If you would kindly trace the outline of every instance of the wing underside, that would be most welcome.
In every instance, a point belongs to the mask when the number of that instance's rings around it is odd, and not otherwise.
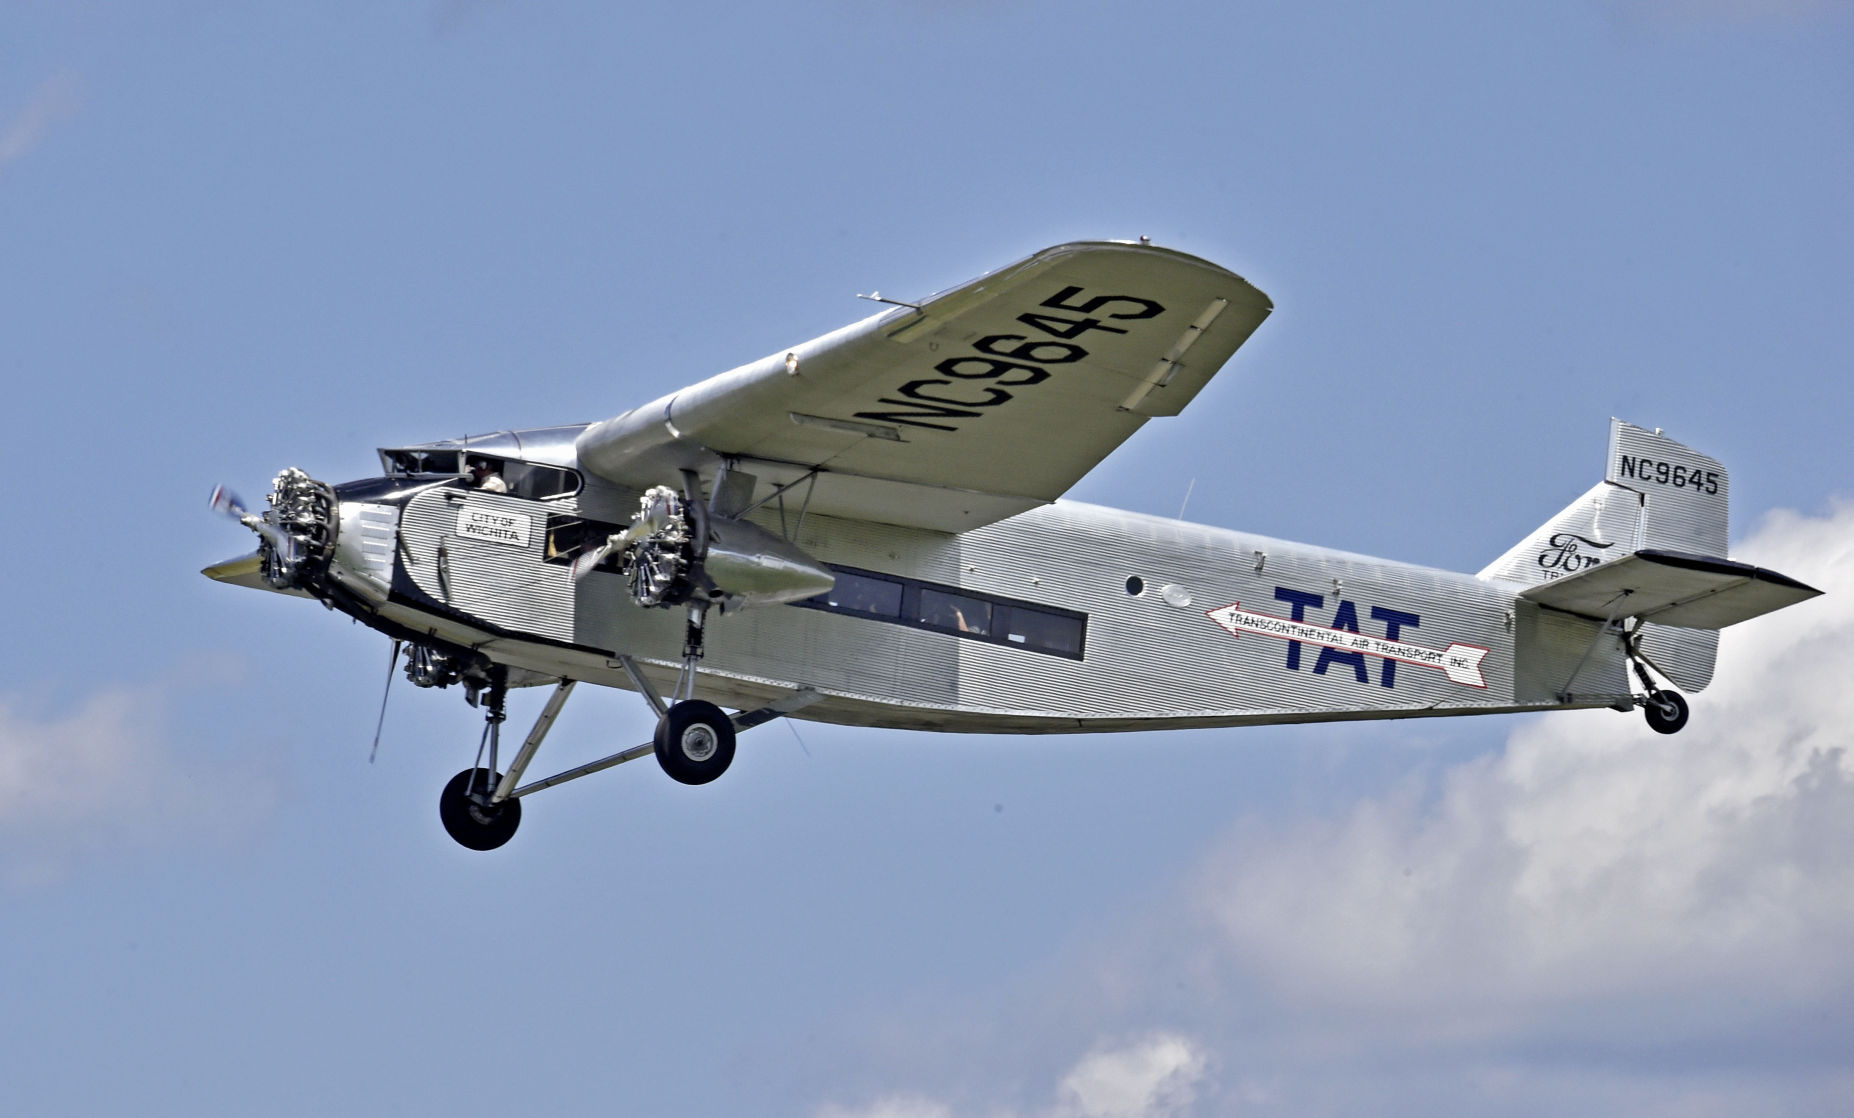
[[[1519,596],[1544,606],[1599,620],[1641,619],[1663,625],[1714,631],[1814,597],[1821,591],[1775,572],[1734,561],[1660,550],[1644,550],[1567,577],[1527,588]]]
[[[682,469],[712,477],[725,463],[770,488],[805,480],[813,511],[950,532],[977,527],[1055,499],[1150,418],[1179,412],[1270,312],[1268,298],[1238,276],[1192,256],[1139,244],[1080,243],[1060,246],[913,305],[904,305],[703,382],[588,429],[576,444],[581,465],[614,482],[639,487],[673,481]]]

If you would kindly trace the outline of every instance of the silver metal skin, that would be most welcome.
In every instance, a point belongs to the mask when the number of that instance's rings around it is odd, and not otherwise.
[[[260,553],[206,569],[217,580],[312,596],[411,646],[407,673],[415,684],[487,690],[495,724],[505,686],[560,685],[485,807],[650,754],[644,744],[537,782],[519,782],[575,680],[639,691],[659,716],[691,697],[732,709],[737,730],[784,715],[853,725],[966,732],[1075,733],[1652,705],[1669,722],[1675,709],[1647,668],[1694,692],[1711,680],[1718,628],[1814,596],[1811,587],[1725,559],[1729,479],[1722,465],[1656,432],[1613,420],[1605,479],[1477,574],[1457,573],[1058,499],[1071,483],[1149,418],[1177,413],[1265,318],[1273,305],[1242,278],[1201,260],[1140,244],[1062,245],[918,304],[907,304],[603,422],[381,449],[387,476],[332,488],[287,470],[261,523]],[[853,608],[822,599],[845,577],[895,589],[895,605]],[[492,458],[509,491],[472,488],[461,475],[472,458]],[[716,751],[715,731],[698,725],[672,746],[698,762]],[[675,577],[639,579],[639,555],[655,555]],[[930,595],[962,607],[931,614]],[[1041,638],[1032,622],[1070,627]]]
[[[919,578],[981,594],[1088,613],[1086,655],[1079,661],[882,621],[785,606],[746,609],[711,624],[695,697],[746,710],[806,685],[822,696],[804,717],[866,725],[971,731],[1065,732],[1387,717],[1615,704],[1631,695],[1619,646],[1599,650],[1578,668],[1602,623],[1580,618],[1552,617],[1489,580],[1070,502],[1061,502],[961,535],[812,516],[795,544],[822,562]],[[450,578],[440,581],[434,561],[401,568],[412,588],[448,608],[439,616],[396,602],[382,613],[535,672],[634,688],[622,662],[667,691],[680,665],[683,620],[675,610],[642,610],[629,601],[620,575],[598,571],[575,586],[565,566],[545,563],[537,532],[523,550],[455,535],[456,504],[429,492],[409,501],[400,527],[406,553],[422,559],[448,548]],[[1399,635],[1438,648],[1467,643],[1491,650],[1481,665],[1485,686],[1458,685],[1437,671],[1399,662],[1384,687],[1381,658],[1368,655],[1362,683],[1356,657],[1319,664],[1321,649],[1304,642],[1295,669],[1287,667],[1293,642],[1262,634],[1233,634],[1207,615],[1232,603],[1287,618],[1294,605],[1276,596],[1281,588],[1323,599],[1302,613],[1309,624],[1328,625],[1346,601],[1364,629],[1374,607],[1420,617],[1420,625]],[[506,508],[518,502],[503,495],[469,494],[462,502]],[[1129,576],[1142,578],[1145,594],[1126,593]],[[1270,556],[1259,573],[1252,558],[1257,550]]]
[[[988,596],[1087,613],[1086,655],[1078,660],[877,620],[785,605],[745,609],[712,623],[693,696],[739,709],[753,709],[803,688],[818,696],[802,717],[862,725],[959,731],[1078,732],[1445,715],[1629,704],[1633,695],[1617,624],[1542,607],[1521,596],[1528,583],[1433,569],[1061,500],[980,529],[957,534],[811,515],[789,549],[824,563],[915,578]],[[395,544],[337,545],[331,577],[342,586],[397,586],[377,607],[376,620],[478,651],[537,680],[568,678],[628,688],[671,687],[681,666],[682,618],[678,610],[640,608],[629,601],[621,574],[601,570],[574,584],[566,564],[546,562],[545,517],[577,517],[583,506],[634,508],[637,494],[612,491],[594,479],[577,495],[546,502],[450,487],[418,489],[402,503]],[[1355,653],[1270,630],[1269,618],[1291,625],[1298,601],[1303,625],[1391,642],[1387,617],[1417,618],[1398,627],[1393,643],[1436,651],[1458,645],[1487,650],[1466,683],[1435,667],[1384,655],[1389,644]],[[512,539],[458,533],[458,525],[480,510],[488,520],[526,522]],[[393,506],[342,503],[340,521],[377,527]],[[777,517],[763,508],[752,516],[776,540]],[[1235,630],[1211,616],[1233,606]],[[1128,594],[1128,579],[1137,577],[1144,592]]]

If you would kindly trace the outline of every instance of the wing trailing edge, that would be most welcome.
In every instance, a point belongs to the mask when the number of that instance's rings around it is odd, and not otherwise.
[[[1640,618],[1661,625],[1714,631],[1816,597],[1822,592],[1790,577],[1737,561],[1649,548],[1556,580],[1528,587],[1518,596],[1546,607],[1599,620]]]

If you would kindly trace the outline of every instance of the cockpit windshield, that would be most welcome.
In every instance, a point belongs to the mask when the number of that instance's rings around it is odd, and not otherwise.
[[[455,450],[406,449],[382,451],[382,459],[390,476],[460,475],[462,471],[462,452]]]
[[[470,461],[481,460],[491,464],[494,474],[502,479],[511,495],[532,500],[546,500],[572,495],[580,490],[581,478],[576,471],[562,467],[523,461],[472,451],[467,455]],[[464,451],[449,449],[408,448],[381,451],[381,456],[389,477],[420,477],[431,478],[467,476]]]

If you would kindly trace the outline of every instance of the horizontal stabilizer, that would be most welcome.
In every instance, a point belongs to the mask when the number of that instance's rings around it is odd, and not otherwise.
[[[1555,580],[1528,587],[1519,596],[1543,606],[1599,620],[1639,618],[1663,625],[1714,631],[1815,597],[1822,592],[1781,574],[1739,562],[1672,551],[1648,549]]]

